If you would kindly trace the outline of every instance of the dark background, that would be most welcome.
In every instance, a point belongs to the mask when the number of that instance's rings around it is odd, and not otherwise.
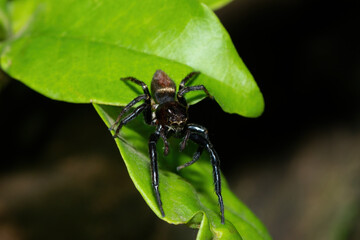
[[[360,9],[356,1],[317,1],[275,0],[242,1],[238,0],[216,12],[230,35],[240,55],[254,76],[265,98],[265,112],[260,118],[250,119],[224,113],[214,101],[206,100],[190,108],[191,120],[208,127],[211,139],[222,159],[222,169],[232,189],[253,211],[264,222],[274,239],[360,239],[360,40],[359,34],[360,18]],[[0,204],[0,239],[194,239],[197,232],[184,226],[169,225],[161,221],[151,212],[130,180],[113,141],[100,119],[90,105],[76,105],[50,100],[34,92],[18,82],[2,76],[0,85],[1,133]]]

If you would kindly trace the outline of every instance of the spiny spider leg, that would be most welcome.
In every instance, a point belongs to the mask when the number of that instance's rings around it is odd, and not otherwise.
[[[114,139],[118,134],[123,125],[124,125],[133,119],[137,116],[142,112],[143,112],[145,121],[148,125],[149,124],[151,123],[151,98],[150,93],[146,84],[143,82],[133,77],[128,77],[126,78],[121,78],[121,80],[129,80],[141,86],[143,90],[144,94],[139,96],[134,99],[128,104],[126,105],[120,113],[115,122],[109,129],[110,130],[111,130],[115,129],[116,125],[119,124],[119,125],[116,129],[115,134],[113,135]],[[121,121],[122,116],[130,110],[134,105],[143,100],[145,100],[145,103],[136,108],[134,111],[122,120]]]
[[[120,121],[120,120],[124,114],[130,110],[133,105],[134,107],[134,105],[142,100],[147,99],[148,96],[144,94],[145,95],[141,95],[137,97],[124,107],[117,118],[115,122],[109,129],[109,130],[113,130],[115,127]]]
[[[215,188],[215,191],[218,197],[218,201],[220,206],[221,218],[221,223],[224,224],[224,207],[223,200],[221,192],[221,185],[220,164],[219,157],[208,137],[207,130],[203,127],[199,125],[193,124],[189,124],[187,130],[191,132],[189,138],[200,146],[204,147],[209,153],[211,159],[211,163],[213,168],[213,176]]]
[[[208,97],[212,99],[213,99],[213,96],[210,95],[208,91],[205,87],[204,85],[198,85],[194,86],[186,86],[180,90],[179,90],[177,94],[177,99],[178,97],[179,102],[182,102],[179,100],[185,98],[182,96],[186,93],[191,92],[189,91],[194,91],[203,90],[207,96]]]
[[[151,123],[151,102],[151,96],[148,87],[144,82],[133,77],[127,77],[123,78],[119,78],[124,81],[129,80],[142,87],[144,94],[145,96],[146,94],[146,98],[144,99],[146,104],[148,104],[148,108],[144,110],[144,119],[146,123],[150,125]],[[136,99],[135,97],[134,101]]]
[[[136,117],[142,112],[146,109],[148,108],[148,104],[146,102],[138,107],[130,114],[120,121],[120,123],[116,129],[116,130],[113,136],[114,138],[118,137],[118,134],[123,125],[127,124],[128,122],[132,120]]]
[[[183,139],[180,144],[180,152],[182,152],[185,148],[188,140],[190,136],[190,132],[191,131],[187,130]]]
[[[179,90],[181,90],[186,84],[189,80],[193,78],[193,76],[197,76],[196,77],[201,73],[198,71],[193,71],[195,72],[190,72],[181,82],[179,86]]]
[[[224,207],[223,200],[221,192],[221,183],[220,166],[219,155],[218,157],[217,153],[210,142],[209,141],[206,147],[210,155],[211,161],[213,168],[213,175],[215,187],[215,191],[218,197],[218,201],[220,206],[221,218],[221,223],[224,224]]]
[[[179,91],[183,89],[188,81],[194,77],[194,76],[196,77],[201,73],[196,71],[197,72],[192,72],[187,75],[181,82],[179,86]],[[179,102],[185,106],[187,106],[187,104],[186,100],[182,95],[180,98],[179,94],[177,97]]]
[[[164,156],[167,156],[169,152],[169,143],[166,136],[164,128],[163,127],[160,131],[160,136],[163,140],[164,144]]]
[[[162,202],[160,197],[159,186],[159,179],[157,161],[157,156],[156,145],[159,138],[160,137],[161,125],[157,128],[155,133],[151,134],[148,145],[149,145],[149,149],[150,161],[151,171],[152,185],[155,192],[156,197],[160,211],[162,215],[162,217],[166,217],[162,206]]]
[[[187,129],[185,132],[185,135],[183,139],[180,144],[180,151],[182,151],[185,149],[186,145],[191,133],[191,131],[195,131],[196,133],[204,135],[202,136],[206,138],[209,136],[207,134],[208,132],[206,128],[199,125],[193,124],[188,124]],[[177,171],[179,171],[184,168],[189,166],[196,162],[200,157],[204,149],[204,147],[200,145],[195,153],[194,152],[193,158],[192,160],[184,164],[177,167]]]
[[[184,168],[189,166],[196,162],[200,157],[204,149],[204,146],[199,146],[196,152],[194,153],[193,158],[192,160],[184,164],[177,167],[177,171],[179,171]]]
[[[180,144],[180,151],[183,151],[185,148],[188,140],[190,136],[191,132],[195,132],[199,134],[200,134],[207,139],[208,139],[208,130],[204,127],[200,125],[196,124],[189,123],[185,132],[185,135],[183,139]]]
[[[144,94],[148,95],[149,97],[150,95],[150,93],[147,86],[144,82],[133,77],[126,77],[124,78],[120,78],[120,79],[125,81],[128,80],[132,81],[132,82],[136,83],[136,84],[141,86],[144,92]]]

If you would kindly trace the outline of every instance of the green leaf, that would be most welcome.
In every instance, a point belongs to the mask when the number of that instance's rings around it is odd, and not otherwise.
[[[123,83],[119,81],[119,77],[134,76],[149,84],[156,69],[162,69],[178,83],[191,71],[198,70],[203,74],[192,84],[204,84],[225,111],[249,117],[256,117],[262,113],[264,106],[263,98],[252,76],[238,55],[228,34],[215,15],[206,5],[194,0],[174,0],[140,1],[118,0],[98,1],[82,0],[64,0],[60,2],[52,0],[18,0],[7,3],[12,24],[11,37],[2,44],[1,59],[1,66],[9,75],[50,98],[77,103],[99,103],[118,106],[127,104],[136,94]]]
[[[211,9],[216,10],[223,7],[233,1],[231,0],[201,0],[201,2],[202,2],[211,8]]]
[[[9,21],[6,6],[6,0],[0,0],[0,41],[6,39],[10,27],[9,25]]]
[[[224,177],[222,175],[222,191],[225,207],[225,225],[221,224],[221,222],[217,197],[214,191],[212,175],[212,169],[208,154],[204,152],[200,160],[196,163],[182,170],[178,174],[175,167],[191,160],[191,157],[197,147],[189,143],[185,151],[179,154],[177,147],[180,140],[170,138],[170,151],[169,155],[165,157],[161,154],[163,145],[160,140],[158,144],[159,170],[160,193],[165,213],[164,221],[174,224],[187,224],[195,228],[199,228],[198,239],[242,239],[246,240],[267,239],[271,239],[263,225],[242,202],[241,203],[230,190]],[[116,139],[116,143],[124,160],[130,176],[136,187],[152,210],[161,218],[161,214],[156,202],[151,183],[150,170],[148,152],[148,137],[154,130],[154,128],[145,124],[139,116],[120,130],[121,139]],[[122,108],[112,106],[100,105],[94,105],[96,110],[108,127],[113,123]]]

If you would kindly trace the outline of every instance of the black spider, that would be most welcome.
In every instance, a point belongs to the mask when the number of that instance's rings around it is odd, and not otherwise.
[[[188,123],[188,112],[187,114],[188,104],[183,95],[191,91],[201,90],[205,92],[208,97],[212,98],[207,90],[203,85],[191,86],[185,86],[188,81],[199,74],[199,72],[191,72],[180,83],[178,91],[176,95],[176,85],[163,70],[157,70],[154,75],[151,84],[151,95],[145,83],[133,77],[120,78],[123,80],[129,80],[141,86],[143,90],[144,94],[137,97],[124,107],[115,122],[110,128],[111,131],[118,125],[113,136],[117,138],[119,132],[122,127],[141,113],[143,113],[145,121],[148,124],[157,126],[155,132],[150,136],[149,143],[149,150],[151,170],[152,184],[161,213],[163,218],[165,216],[159,192],[159,177],[158,173],[156,143],[161,137],[165,144],[164,155],[168,154],[169,148],[168,137],[173,136],[183,139],[180,145],[180,151],[184,149],[189,138],[198,145],[198,148],[193,157],[192,161],[188,162],[176,168],[179,170],[192,164],[198,160],[204,149],[208,150],[213,168],[213,175],[215,187],[215,191],[218,197],[221,215],[221,223],[224,223],[224,207],[221,192],[220,164],[218,155],[215,150],[208,137],[208,133],[207,129],[199,125]],[[139,106],[130,114],[123,118],[123,115],[131,109],[134,105],[142,100],[146,101]],[[154,99],[150,98],[152,94]]]

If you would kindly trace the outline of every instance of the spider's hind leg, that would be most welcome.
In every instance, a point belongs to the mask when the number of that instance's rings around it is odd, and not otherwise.
[[[118,134],[121,128],[126,124],[132,120],[136,117],[147,108],[148,108],[148,105],[145,103],[138,107],[130,114],[120,121],[120,123],[116,128],[115,132],[113,136],[114,138],[118,137]],[[122,113],[121,113],[118,118],[117,122],[115,122],[111,128],[108,130],[113,130],[116,125],[117,125],[119,120],[121,119]]]
[[[110,130],[114,130],[116,126],[117,125],[118,125],[123,115],[128,112],[131,108],[133,106],[137,103],[147,98],[148,97],[144,94],[145,95],[141,95],[132,100],[131,102],[124,107],[118,116],[116,120],[113,125],[108,129]]]
[[[133,77],[124,77],[126,78],[122,78],[120,79],[124,81],[129,80],[142,87],[143,90],[145,95],[151,96],[150,95],[150,93],[147,86],[144,82]]]
[[[121,78],[121,80],[129,80],[141,86],[143,90],[144,94],[139,96],[134,99],[128,104],[123,108],[113,125],[109,128],[110,131],[116,129],[115,133],[112,137],[117,137],[118,134],[123,125],[127,123],[132,120],[142,112],[143,112],[146,124],[150,124],[151,122],[151,98],[150,93],[146,84],[143,82],[133,77],[128,77],[126,78]],[[145,103],[136,108],[135,110],[123,119],[121,120],[124,114],[128,112],[133,106],[144,99]]]
[[[178,93],[179,92],[183,89],[184,89],[187,82],[191,79],[193,79],[197,77],[200,73],[201,72],[192,72],[190,73],[183,79],[179,85],[179,89]],[[179,102],[185,106],[187,106],[187,104],[186,100],[183,95],[179,96],[181,95],[177,94],[177,98]]]
[[[179,86],[179,90],[177,94],[177,98],[179,102],[185,106],[187,106],[187,104],[186,100],[184,96],[185,94],[191,91],[200,91],[198,90],[204,91],[205,94],[211,99],[213,99],[213,96],[211,95],[210,94],[204,85],[186,86],[186,84],[189,80],[194,78],[198,76],[201,73],[199,72],[191,72],[182,80]]]

